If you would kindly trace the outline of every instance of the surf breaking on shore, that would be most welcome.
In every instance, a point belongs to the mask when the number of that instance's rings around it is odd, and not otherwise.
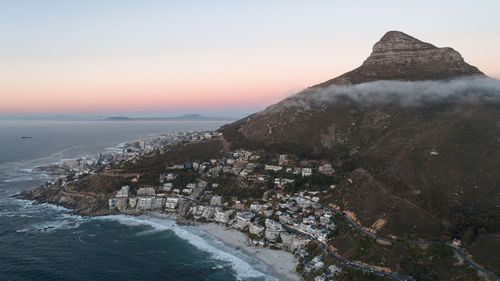
[[[178,226],[175,221],[163,218],[157,218],[145,215],[141,216],[117,215],[111,216],[96,217],[92,220],[110,220],[118,222],[125,225],[134,226],[141,226],[146,225],[152,228],[149,232],[152,233],[160,231],[172,231],[178,237],[186,241],[198,249],[210,254],[214,259],[230,263],[232,269],[240,280],[277,280],[294,281],[301,279],[294,271],[297,262],[295,257],[291,254],[283,251],[278,251],[253,247],[248,244],[245,235],[235,230],[227,230],[223,227],[215,224],[203,224],[195,226]],[[148,232],[142,232],[143,235]]]

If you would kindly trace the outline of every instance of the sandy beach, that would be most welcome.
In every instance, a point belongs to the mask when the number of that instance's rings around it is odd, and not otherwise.
[[[214,223],[200,224],[196,226],[223,242],[227,246],[240,250],[246,254],[259,260],[268,266],[273,272],[275,277],[284,281],[297,281],[301,280],[300,276],[295,272],[295,267],[297,266],[298,262],[297,258],[292,254],[283,250],[274,250],[266,248],[259,248],[254,246],[249,242],[244,234],[236,230],[227,228]]]

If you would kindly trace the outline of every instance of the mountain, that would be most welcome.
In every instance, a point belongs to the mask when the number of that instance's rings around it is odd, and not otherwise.
[[[497,205],[500,200],[498,191],[500,158],[500,83],[487,77],[477,68],[466,63],[458,52],[450,48],[439,48],[398,31],[389,31],[374,45],[373,51],[360,67],[333,79],[306,89],[262,111],[220,128],[232,148],[264,149],[271,152],[292,154],[301,158],[320,159],[334,164],[339,182],[333,190],[329,190],[326,202],[340,207],[362,226],[382,235],[414,239],[444,239],[461,238],[473,249],[473,241],[481,232],[488,237],[497,237],[500,232],[500,218]]]
[[[402,32],[396,31],[389,31],[373,47],[371,55],[365,60],[361,66],[336,78],[327,81],[316,86],[319,87],[324,87],[332,85],[355,84],[379,80],[406,80],[410,81],[447,79],[470,75],[482,75],[483,73],[477,68],[466,63],[460,54],[451,48],[438,48],[431,44],[423,42]]]
[[[127,121],[134,120],[133,118],[121,116],[112,116],[114,117],[109,117],[105,118],[105,120],[110,121]]]
[[[155,121],[159,120],[174,121],[231,121],[237,118],[225,117],[221,117],[205,116],[198,114],[186,114],[181,116],[169,117],[140,117],[134,118],[130,117],[120,116],[109,117],[104,120],[109,121],[133,121],[131,120],[140,121]]]

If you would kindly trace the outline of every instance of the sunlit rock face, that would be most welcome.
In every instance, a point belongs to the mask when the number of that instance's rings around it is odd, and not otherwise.
[[[460,54],[452,48],[439,48],[433,45],[419,40],[402,32],[396,31],[389,31],[373,46],[373,50],[369,57],[365,60],[361,66],[336,78],[317,85],[319,87],[323,87],[335,84],[339,85],[352,84],[356,84],[379,80],[398,80],[409,81],[446,79],[472,75],[484,75],[479,69],[466,63]]]

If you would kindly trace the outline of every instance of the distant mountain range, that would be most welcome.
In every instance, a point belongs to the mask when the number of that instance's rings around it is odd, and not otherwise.
[[[90,116],[64,115],[27,115],[23,116],[13,115],[0,115],[0,120],[38,120],[71,121],[100,121],[104,120],[111,121],[131,121],[135,120],[152,121],[158,120],[175,121],[233,121],[247,115],[237,114],[234,116],[206,116],[198,114],[187,114],[183,115],[170,117],[137,117],[117,116],[107,117],[102,115]]]
[[[152,121],[156,120],[175,121],[232,121],[237,118],[225,117],[221,117],[205,116],[197,114],[187,114],[179,116],[171,117],[133,117],[117,116],[105,118],[105,120],[110,121]]]

